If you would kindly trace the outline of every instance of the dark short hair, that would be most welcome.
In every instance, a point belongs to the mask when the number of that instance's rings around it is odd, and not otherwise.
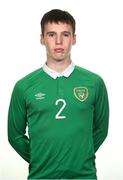
[[[41,26],[41,31],[43,35],[44,33],[45,25],[49,22],[51,23],[55,22],[53,23],[58,23],[60,22],[65,23],[71,25],[73,33],[74,35],[75,31],[75,20],[71,14],[66,11],[65,11],[58,9],[54,9],[50,11],[46,13],[45,13],[41,20],[40,24]]]

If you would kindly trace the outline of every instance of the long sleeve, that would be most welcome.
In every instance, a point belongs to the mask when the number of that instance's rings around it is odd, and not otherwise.
[[[29,140],[27,136],[25,135],[26,131],[27,122],[26,113],[26,105],[25,101],[24,96],[23,86],[18,83],[17,83],[14,88],[11,98],[8,115],[8,139],[10,143],[12,146],[20,156],[28,162],[30,161],[29,144]]]
[[[96,98],[95,105],[94,113],[93,130],[93,134],[94,148],[95,152],[96,152],[107,136],[108,131],[109,115],[109,105],[107,92],[104,82],[100,77],[99,79],[96,89],[97,87],[96,95],[95,100]]]

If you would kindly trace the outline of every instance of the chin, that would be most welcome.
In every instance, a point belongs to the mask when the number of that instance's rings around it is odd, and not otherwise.
[[[64,61],[64,59],[55,59],[55,61],[59,62]]]

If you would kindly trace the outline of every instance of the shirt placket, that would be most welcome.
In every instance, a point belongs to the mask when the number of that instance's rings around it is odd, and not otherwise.
[[[64,83],[63,79],[64,77],[62,75],[61,77],[57,77],[57,94],[59,98],[63,98],[64,96]]]

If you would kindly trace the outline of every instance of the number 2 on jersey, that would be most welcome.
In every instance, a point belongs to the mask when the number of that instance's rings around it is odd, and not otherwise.
[[[57,99],[55,103],[56,107],[61,101],[63,105],[62,106],[59,110],[55,117],[57,119],[65,119],[67,117],[65,116],[60,115],[63,110],[64,109],[66,105],[66,101],[63,99],[58,99],[58,101]]]

